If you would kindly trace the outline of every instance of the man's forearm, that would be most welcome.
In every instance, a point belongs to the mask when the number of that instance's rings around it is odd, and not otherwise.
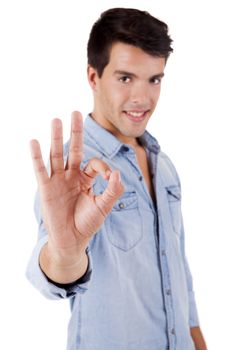
[[[195,349],[198,350],[207,350],[207,347],[203,336],[201,331],[200,327],[192,327],[191,329],[190,327],[190,332],[195,345]]]

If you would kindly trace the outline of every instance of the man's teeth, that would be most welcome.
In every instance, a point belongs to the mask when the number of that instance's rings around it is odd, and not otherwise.
[[[143,116],[145,112],[127,112],[127,114],[133,117],[137,117],[135,118],[139,117],[142,117]]]

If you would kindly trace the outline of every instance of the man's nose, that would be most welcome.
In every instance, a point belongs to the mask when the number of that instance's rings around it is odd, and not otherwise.
[[[150,98],[150,92],[148,88],[148,86],[146,86],[146,84],[139,82],[132,87],[131,94],[131,101],[133,104],[146,105],[148,102]]]

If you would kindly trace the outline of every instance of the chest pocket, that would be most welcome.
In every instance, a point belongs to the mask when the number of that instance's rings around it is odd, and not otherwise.
[[[175,232],[179,235],[180,235],[182,222],[181,205],[181,191],[179,186],[168,186],[170,187],[166,187],[168,201],[171,218],[173,228]]]
[[[118,199],[109,215],[106,220],[106,227],[108,238],[112,245],[124,251],[127,251],[134,248],[142,238],[143,232],[142,225],[142,221],[140,213],[138,206],[138,199],[137,195],[135,191],[126,192]]]

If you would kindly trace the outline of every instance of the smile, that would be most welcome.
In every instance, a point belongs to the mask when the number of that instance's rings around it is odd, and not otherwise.
[[[134,122],[140,122],[144,120],[148,115],[149,110],[145,110],[147,111],[124,111],[124,113],[127,117],[129,119]]]

